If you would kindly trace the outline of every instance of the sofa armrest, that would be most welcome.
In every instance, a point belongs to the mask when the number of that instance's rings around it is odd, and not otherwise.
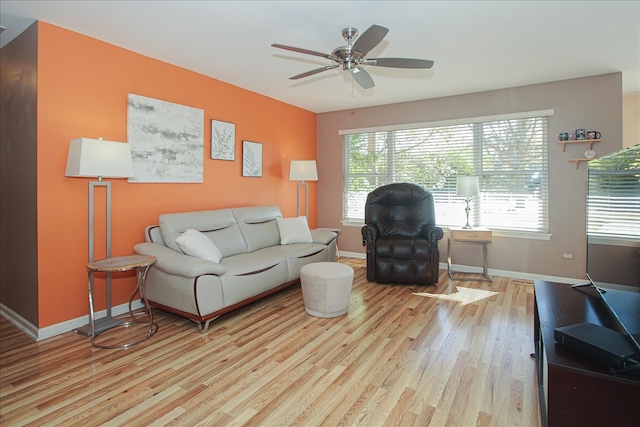
[[[218,263],[182,254],[160,244],[144,242],[146,243],[140,243],[134,246],[135,253],[141,255],[148,255],[155,256],[157,260],[154,267],[169,274],[177,275],[185,277],[197,277],[206,274],[221,275],[226,272],[226,268]]]
[[[314,243],[318,243],[327,245],[337,238],[337,233],[331,231],[318,229],[310,230],[312,237]]]

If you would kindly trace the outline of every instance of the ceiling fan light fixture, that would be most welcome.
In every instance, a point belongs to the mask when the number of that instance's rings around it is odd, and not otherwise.
[[[360,65],[388,67],[393,68],[401,68],[424,69],[431,68],[433,61],[407,58],[393,58],[367,59],[367,54],[381,42],[389,30],[379,25],[372,25],[352,43],[358,34],[358,29],[351,27],[343,29],[342,35],[349,45],[336,48],[330,55],[314,51],[278,44],[272,44],[273,47],[325,58],[334,61],[335,65],[320,68],[296,75],[290,79],[297,79],[310,76],[340,66],[345,71],[350,71],[359,77],[354,79],[362,88],[367,89],[374,87],[374,83],[370,75]]]

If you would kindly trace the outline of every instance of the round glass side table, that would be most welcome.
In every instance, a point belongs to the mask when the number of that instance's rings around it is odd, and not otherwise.
[[[149,339],[158,331],[158,324],[153,322],[153,316],[151,308],[144,295],[146,275],[149,270],[156,262],[156,258],[152,256],[132,255],[131,256],[113,257],[87,263],[88,277],[90,315],[90,326],[91,346],[104,349],[125,349]],[[106,331],[95,332],[94,289],[94,273],[109,273],[116,272],[129,271],[135,269],[137,278],[137,284],[130,297],[128,306],[129,310],[129,315],[132,320],[121,323],[115,326],[127,328],[133,325],[145,323],[139,320],[133,312],[132,307],[132,302],[136,293],[139,292],[141,299],[144,303],[148,317],[146,335],[141,338],[134,341],[123,344],[105,345],[96,343],[96,337]]]

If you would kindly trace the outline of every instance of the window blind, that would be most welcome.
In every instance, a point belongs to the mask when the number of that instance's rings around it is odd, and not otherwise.
[[[640,236],[640,144],[632,147],[589,162],[587,212],[587,234],[591,237],[602,237],[639,240]]]
[[[471,119],[466,123],[436,125],[407,129],[388,129],[343,135],[344,221],[363,221],[366,196],[377,187],[394,182],[412,182],[427,188],[434,194],[438,223],[444,225],[462,225],[466,224],[465,197],[456,195],[456,180],[458,176],[475,175],[480,177],[481,195],[472,199],[472,224],[501,229],[547,232],[548,186],[547,117],[531,117],[525,114],[523,118],[511,118],[484,122]]]

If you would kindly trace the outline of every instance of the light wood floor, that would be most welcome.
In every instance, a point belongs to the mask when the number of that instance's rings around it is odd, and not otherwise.
[[[443,270],[437,287],[379,285],[366,281],[362,260],[342,258],[356,270],[348,315],[325,320],[306,315],[299,285],[213,321],[208,334],[202,336],[191,321],[154,310],[160,329],[152,339],[127,350],[104,350],[91,348],[87,337],[71,332],[35,343],[4,319],[0,323],[0,426],[50,425],[54,426],[206,426],[494,426],[540,426],[534,363],[528,356],[533,352],[533,284],[494,276],[493,282],[449,281]],[[461,290],[456,287],[495,291],[497,295],[463,305],[457,301],[412,294],[419,291],[445,296]]]

